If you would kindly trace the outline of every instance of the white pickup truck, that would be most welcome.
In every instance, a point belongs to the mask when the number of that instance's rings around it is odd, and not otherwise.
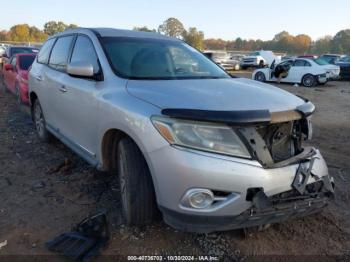
[[[281,60],[281,57],[277,56],[271,51],[266,51],[262,50],[260,51],[255,51],[251,53],[247,56],[242,59],[241,64],[241,69],[245,69],[249,67],[260,67],[260,68],[268,66],[275,60],[276,62]]]

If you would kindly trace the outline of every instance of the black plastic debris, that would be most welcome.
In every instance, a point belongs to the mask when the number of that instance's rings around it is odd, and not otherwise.
[[[87,261],[91,258],[98,255],[101,248],[106,246],[109,240],[109,234],[107,220],[105,211],[89,216],[78,224],[73,228],[71,232],[62,234],[52,240],[46,242],[46,247],[51,251],[56,252],[76,260],[83,261]]]

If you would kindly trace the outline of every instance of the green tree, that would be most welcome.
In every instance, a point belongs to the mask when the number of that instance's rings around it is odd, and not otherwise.
[[[227,46],[227,41],[220,39],[205,39],[204,42],[205,48],[209,50],[225,50]]]
[[[30,28],[28,24],[19,24],[12,27],[11,28],[9,32],[9,37],[11,41],[13,41],[24,42],[29,41],[30,32]]]
[[[55,34],[61,32],[65,31],[66,29],[77,28],[77,25],[73,24],[70,24],[68,25],[60,21],[56,22],[57,21],[50,21],[44,24],[44,33],[50,36]]]
[[[311,53],[320,54],[324,54],[330,52],[331,48],[332,41],[333,37],[331,36],[326,36],[324,37],[319,39],[315,41],[312,47],[311,52]]]
[[[243,41],[239,36],[235,41],[235,49],[238,50],[243,50],[243,45],[244,45]]]
[[[8,37],[8,32],[5,30],[1,30],[0,33],[0,41],[7,41]]]
[[[187,43],[193,47],[198,48],[196,49],[203,50],[204,48],[204,34],[202,31],[198,31],[196,27],[190,27],[188,31],[184,31],[183,36],[183,40]]]
[[[184,35],[184,32],[185,30],[183,25],[178,19],[174,18],[169,18],[163,22],[163,24],[158,27],[158,32],[160,33],[171,37],[180,38]]]
[[[342,30],[337,33],[334,37],[332,41],[332,51],[336,53],[350,53],[350,29],[345,29],[347,30]]]
[[[38,27],[33,26],[29,28],[29,41],[36,42],[44,42],[47,38],[49,36],[42,31],[37,28]]]
[[[273,41],[277,42],[281,40],[286,37],[290,37],[290,35],[287,31],[283,31],[279,33],[274,36]]]
[[[312,40],[310,36],[304,34],[300,34],[300,35],[295,36],[294,41],[294,51],[299,54],[305,53],[309,51],[310,49],[311,44]]]
[[[133,30],[136,31],[151,32],[156,32],[156,30],[154,29],[150,29],[146,26],[141,26],[143,27],[134,27]]]

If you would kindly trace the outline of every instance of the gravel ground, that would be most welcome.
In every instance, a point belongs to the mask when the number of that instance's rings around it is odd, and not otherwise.
[[[111,240],[97,261],[109,258],[125,259],[124,255],[213,255],[229,261],[235,260],[248,261],[264,258],[268,261],[274,258],[282,260],[316,260],[333,261],[346,260],[345,256],[350,256],[350,133],[350,82],[331,82],[325,86],[309,89],[287,85],[278,85],[282,88],[307,98],[314,102],[317,108],[314,118],[314,137],[313,142],[321,151],[328,163],[330,173],[335,177],[337,194],[334,201],[320,214],[275,225],[261,231],[256,229],[232,231],[202,235],[179,232],[159,221],[150,226],[142,228],[127,228],[122,223],[118,193],[118,186],[113,175],[95,171],[58,140],[48,144],[41,143],[36,137],[33,125],[25,107],[18,107],[15,98],[1,88],[0,97],[0,260],[28,255],[50,255],[50,259],[65,260],[49,252],[44,248],[45,241],[70,230],[72,226],[91,213],[103,208],[108,209],[108,218],[110,222]]]

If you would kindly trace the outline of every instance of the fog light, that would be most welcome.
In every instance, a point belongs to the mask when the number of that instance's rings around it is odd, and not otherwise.
[[[210,190],[204,189],[194,189],[189,192],[188,197],[189,203],[191,207],[199,209],[203,209],[208,207],[212,204],[214,200],[214,196],[212,192]]]

